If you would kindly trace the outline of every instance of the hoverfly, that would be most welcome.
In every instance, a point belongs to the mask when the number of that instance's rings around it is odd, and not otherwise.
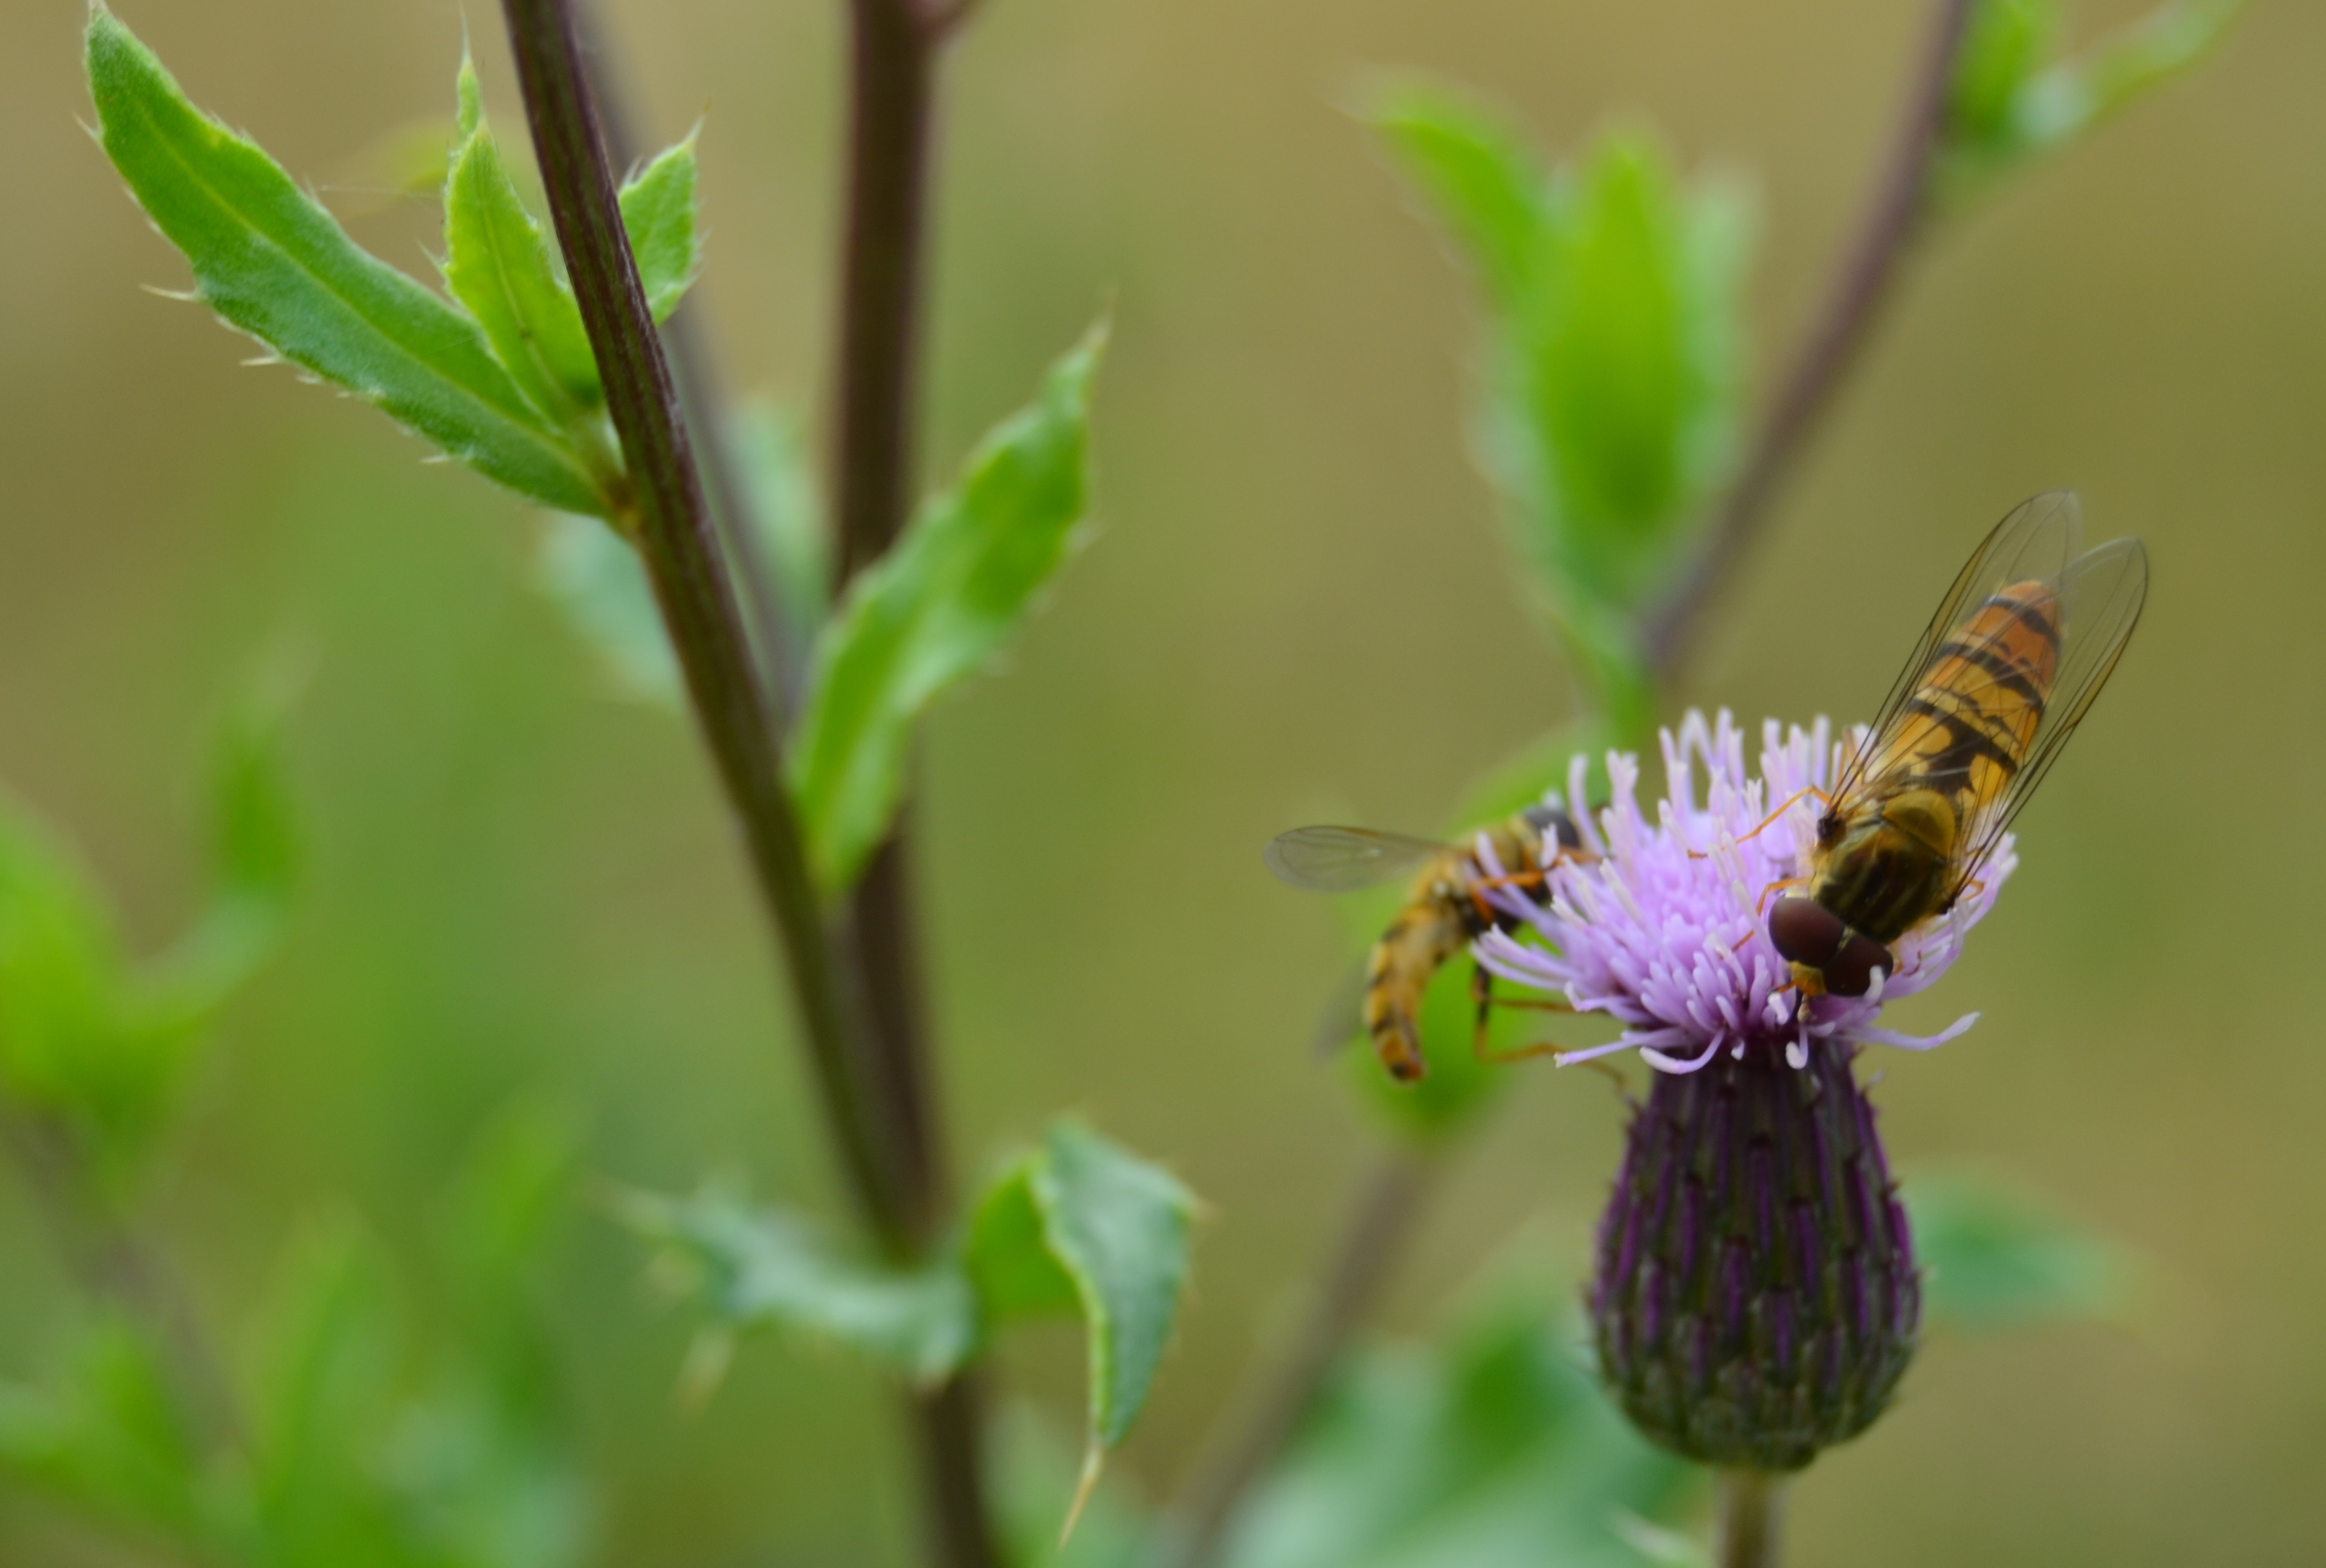
[[[1512,928],[1516,922],[1490,905],[1485,895],[1493,886],[1514,886],[1540,903],[1549,899],[1545,852],[1547,839],[1562,857],[1579,852],[1581,838],[1564,810],[1540,803],[1480,831],[1503,874],[1491,875],[1475,849],[1357,828],[1313,825],[1279,835],[1266,847],[1263,858],[1272,873],[1292,886],[1325,892],[1352,892],[1416,868],[1407,901],[1370,951],[1363,975],[1363,1023],[1385,1068],[1400,1082],[1417,1082],[1426,1071],[1415,1020],[1423,995],[1436,972],[1460,950],[1492,927]],[[1481,1041],[1491,1000],[1491,979],[1482,967],[1473,972]]]
[[[1948,912],[1976,879],[2115,668],[2142,610],[2148,579],[2145,552],[2137,539],[2121,538],[2078,554],[2081,508],[2070,491],[2038,495],[2004,517],[1958,576],[1829,797],[1822,795],[1805,892],[1779,897],[1768,913],[1767,932],[1805,995],[1865,996],[1896,967],[1891,944],[1921,923]]]

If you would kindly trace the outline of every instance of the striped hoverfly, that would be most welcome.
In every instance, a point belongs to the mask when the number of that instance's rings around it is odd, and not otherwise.
[[[1494,886],[1511,886],[1542,903],[1549,899],[1548,865],[1580,854],[1580,838],[1571,819],[1557,805],[1539,804],[1477,831],[1471,848],[1359,828],[1315,826],[1290,830],[1271,840],[1262,856],[1270,871],[1289,886],[1316,891],[1349,892],[1382,883],[1402,873],[1413,873],[1407,901],[1370,951],[1363,972],[1362,1013],[1364,1030],[1391,1076],[1402,1083],[1417,1082],[1426,1072],[1416,1019],[1424,993],[1438,970],[1491,927],[1514,928],[1517,920],[1490,905],[1485,894]],[[1484,968],[1475,968],[1472,985],[1479,1018],[1474,1047],[1483,1053],[1492,982]]]
[[[1896,965],[1891,944],[1922,923],[1945,914],[1970,888],[2115,668],[2143,608],[2147,582],[2146,553],[2138,540],[2122,537],[2079,554],[2080,505],[2070,491],[2039,495],[2006,515],[1960,571],[1829,796],[1812,790],[1820,802],[1804,891],[1780,896],[1768,911],[1767,932],[1805,995],[1860,996],[1875,991]]]

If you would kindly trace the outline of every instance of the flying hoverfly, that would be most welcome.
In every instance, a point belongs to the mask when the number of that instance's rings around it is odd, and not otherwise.
[[[1313,825],[1279,835],[1266,847],[1263,858],[1273,874],[1296,888],[1344,893],[1376,885],[1406,871],[1415,871],[1407,901],[1370,951],[1363,975],[1362,1015],[1364,1027],[1387,1071],[1400,1082],[1417,1082],[1425,1072],[1416,1020],[1423,995],[1435,974],[1450,958],[1490,928],[1515,926],[1514,918],[1493,907],[1485,896],[1492,885],[1512,886],[1540,903],[1549,899],[1545,852],[1547,839],[1562,857],[1578,853],[1581,840],[1572,821],[1559,808],[1541,803],[1481,830],[1503,875],[1491,877],[1475,849],[1357,828]],[[1491,977],[1478,968],[1473,981],[1482,1035],[1491,993]]]
[[[1958,574],[1830,796],[1822,796],[1805,893],[1781,896],[1768,912],[1767,932],[1806,995],[1864,996],[1896,967],[1892,944],[1919,924],[1949,911],[1979,874],[2113,671],[2141,613],[2147,584],[2146,553],[2137,539],[2121,538],[2078,554],[2081,509],[2073,493],[2061,491],[2034,496],[2005,516]]]

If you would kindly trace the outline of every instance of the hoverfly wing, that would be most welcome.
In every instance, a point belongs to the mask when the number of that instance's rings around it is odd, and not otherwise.
[[[2020,580],[2060,581],[2076,557],[2081,525],[2080,503],[2072,490],[2042,493],[2021,504],[1998,523],[1958,575],[1936,611],[1834,789],[1832,811],[1850,816],[1847,803],[1865,787],[1876,761],[1888,755],[1912,714],[1907,700],[1920,689],[1957,627],[2002,587]]]
[[[1313,826],[1290,830],[1271,840],[1262,854],[1268,868],[1281,880],[1293,886],[1323,892],[1346,892],[1373,886],[1403,872],[1417,869],[1431,858],[1447,852],[1447,847],[1434,841],[1353,827]]]
[[[2070,564],[2060,580],[2062,626],[2058,672],[2046,710],[2026,756],[2008,785],[1967,827],[1954,893],[1977,877],[2016,815],[2033,795],[2116,667],[2144,608],[2149,572],[2145,548],[2137,538],[2117,538],[2084,554]]]
[[[1363,1007],[1369,983],[1368,962],[1362,957],[1349,964],[1335,981],[1314,1028],[1310,1042],[1310,1056],[1320,1062],[1328,1061],[1364,1035]]]

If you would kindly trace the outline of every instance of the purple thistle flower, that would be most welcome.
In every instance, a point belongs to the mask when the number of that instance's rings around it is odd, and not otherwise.
[[[1810,790],[1828,788],[1847,756],[1822,719],[1808,730],[1764,725],[1760,778],[1745,774],[1743,734],[1725,711],[1710,724],[1694,711],[1661,740],[1668,783],[1651,823],[1638,803],[1638,759],[1611,753],[1612,804],[1596,812],[1573,812],[1585,854],[1554,865],[1543,905],[1516,884],[1491,895],[1511,923],[1475,943],[1477,960],[1503,980],[1561,993],[1578,1012],[1605,1012],[1624,1025],[1618,1042],[1558,1056],[1563,1064],[1634,1048],[1655,1071],[1600,1225],[1587,1302],[1602,1376],[1628,1416],[1651,1440],[1707,1464],[1785,1472],[1864,1430],[1885,1409],[1917,1342],[1921,1285],[1908,1225],[1853,1058],[1870,1044],[1927,1050],[1961,1035],[1976,1014],[1928,1038],[1903,1035],[1878,1024],[1884,1001],[1923,989],[1946,973],[2015,863],[2009,840],[1956,907],[1895,942],[1896,970],[1861,997],[1802,997],[1764,929],[1766,904],[1777,885],[1805,877],[1819,811]],[[1571,771],[1568,800],[1583,800],[1584,758]],[[1489,874],[1503,873],[1482,840],[1478,853]]]
[[[1925,1051],[1959,1036],[1977,1020],[1971,1013],[1934,1036],[1909,1036],[1877,1024],[1884,1002],[1921,990],[1944,975],[2016,864],[2010,836],[1956,906],[1894,943],[1898,969],[1860,997],[1819,996],[1804,1004],[1764,927],[1772,888],[1807,876],[1818,811],[1812,790],[1829,788],[1847,755],[1821,718],[1808,730],[1764,722],[1759,779],[1745,774],[1743,733],[1725,710],[1710,725],[1695,710],[1661,738],[1668,784],[1651,823],[1638,803],[1639,760],[1627,753],[1607,754],[1614,801],[1601,812],[1572,812],[1587,858],[1559,863],[1549,874],[1550,901],[1540,905],[1512,886],[1491,895],[1520,931],[1492,930],[1475,945],[1475,959],[1497,978],[1562,995],[1579,1012],[1605,1012],[1625,1025],[1617,1042],[1557,1056],[1562,1066],[1633,1048],[1660,1073],[1698,1072],[1724,1050],[1738,1060],[1762,1053],[1801,1070],[1819,1041],[1842,1048],[1870,1043]],[[1568,800],[1580,802],[1588,758],[1573,761]],[[1478,855],[1491,875],[1521,868],[1498,867],[1482,839]]]

